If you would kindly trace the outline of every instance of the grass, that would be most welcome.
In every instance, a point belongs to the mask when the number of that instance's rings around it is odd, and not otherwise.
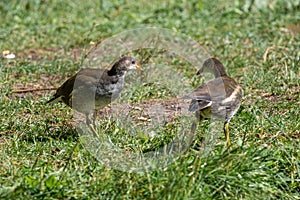
[[[299,2],[278,0],[274,1],[255,1],[252,5],[250,0],[226,2],[220,1],[184,1],[174,0],[163,3],[144,1],[138,3],[120,0],[111,2],[105,1],[29,1],[0,1],[0,51],[9,50],[17,55],[15,59],[0,58],[1,79],[0,106],[1,119],[0,128],[0,199],[177,199],[300,199],[300,149],[299,104],[300,74],[299,70],[300,58],[299,47],[300,7]],[[197,41],[212,55],[220,59],[224,64],[229,74],[237,80],[244,89],[244,99],[241,108],[230,124],[232,146],[226,151],[222,151],[224,138],[221,132],[216,144],[207,155],[200,157],[198,150],[201,139],[201,133],[208,129],[207,123],[202,125],[190,148],[178,159],[163,169],[152,170],[141,173],[119,171],[102,164],[91,155],[80,142],[80,138],[71,119],[73,115],[69,108],[61,104],[44,105],[54,91],[41,91],[25,93],[13,93],[14,90],[24,88],[56,87],[78,70],[85,50],[90,48],[90,42],[100,42],[122,31],[148,26],[165,28],[188,35]],[[135,94],[128,94],[131,101],[136,104],[153,99],[164,102],[172,93],[157,83],[137,87]],[[169,59],[169,64],[185,76],[194,88],[203,81],[194,75],[195,71],[187,62],[176,59]],[[111,122],[103,120],[101,127],[111,129],[115,140],[137,143],[134,139],[118,134],[117,127],[111,126]],[[146,145],[163,143],[168,137],[169,129],[165,131],[159,139],[140,141]]]

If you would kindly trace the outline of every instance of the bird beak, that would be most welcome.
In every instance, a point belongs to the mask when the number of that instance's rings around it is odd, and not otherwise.
[[[197,75],[201,75],[203,72],[203,68],[200,68],[196,74]]]
[[[136,69],[140,71],[144,71],[137,63],[136,65]]]

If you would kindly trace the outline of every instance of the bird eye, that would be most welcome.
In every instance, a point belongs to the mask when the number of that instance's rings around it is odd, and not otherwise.
[[[133,61],[130,63],[134,65],[135,63],[135,61]]]

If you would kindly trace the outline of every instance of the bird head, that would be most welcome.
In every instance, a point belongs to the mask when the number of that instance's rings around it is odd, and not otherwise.
[[[216,79],[216,77],[224,76],[227,76],[225,69],[223,65],[218,59],[214,58],[210,58],[206,60],[205,61],[200,69],[198,70],[197,75],[199,75],[205,72],[214,74]]]
[[[143,69],[139,66],[134,58],[126,56],[122,57],[117,63],[120,67],[121,69],[126,71],[129,70],[138,70],[142,71]]]
[[[110,75],[114,75],[118,74],[120,75],[124,74],[129,70],[138,70],[143,71],[143,69],[139,66],[134,58],[126,56],[124,56],[116,62],[113,66],[109,72]]]

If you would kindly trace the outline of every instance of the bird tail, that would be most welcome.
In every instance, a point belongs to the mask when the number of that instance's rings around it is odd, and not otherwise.
[[[198,101],[193,99],[190,104],[189,106],[189,110],[190,112],[194,112],[198,110],[199,110],[199,105]]]
[[[61,96],[56,94],[52,97],[54,98],[52,98],[46,102],[46,104],[51,103],[55,103],[61,101]]]

